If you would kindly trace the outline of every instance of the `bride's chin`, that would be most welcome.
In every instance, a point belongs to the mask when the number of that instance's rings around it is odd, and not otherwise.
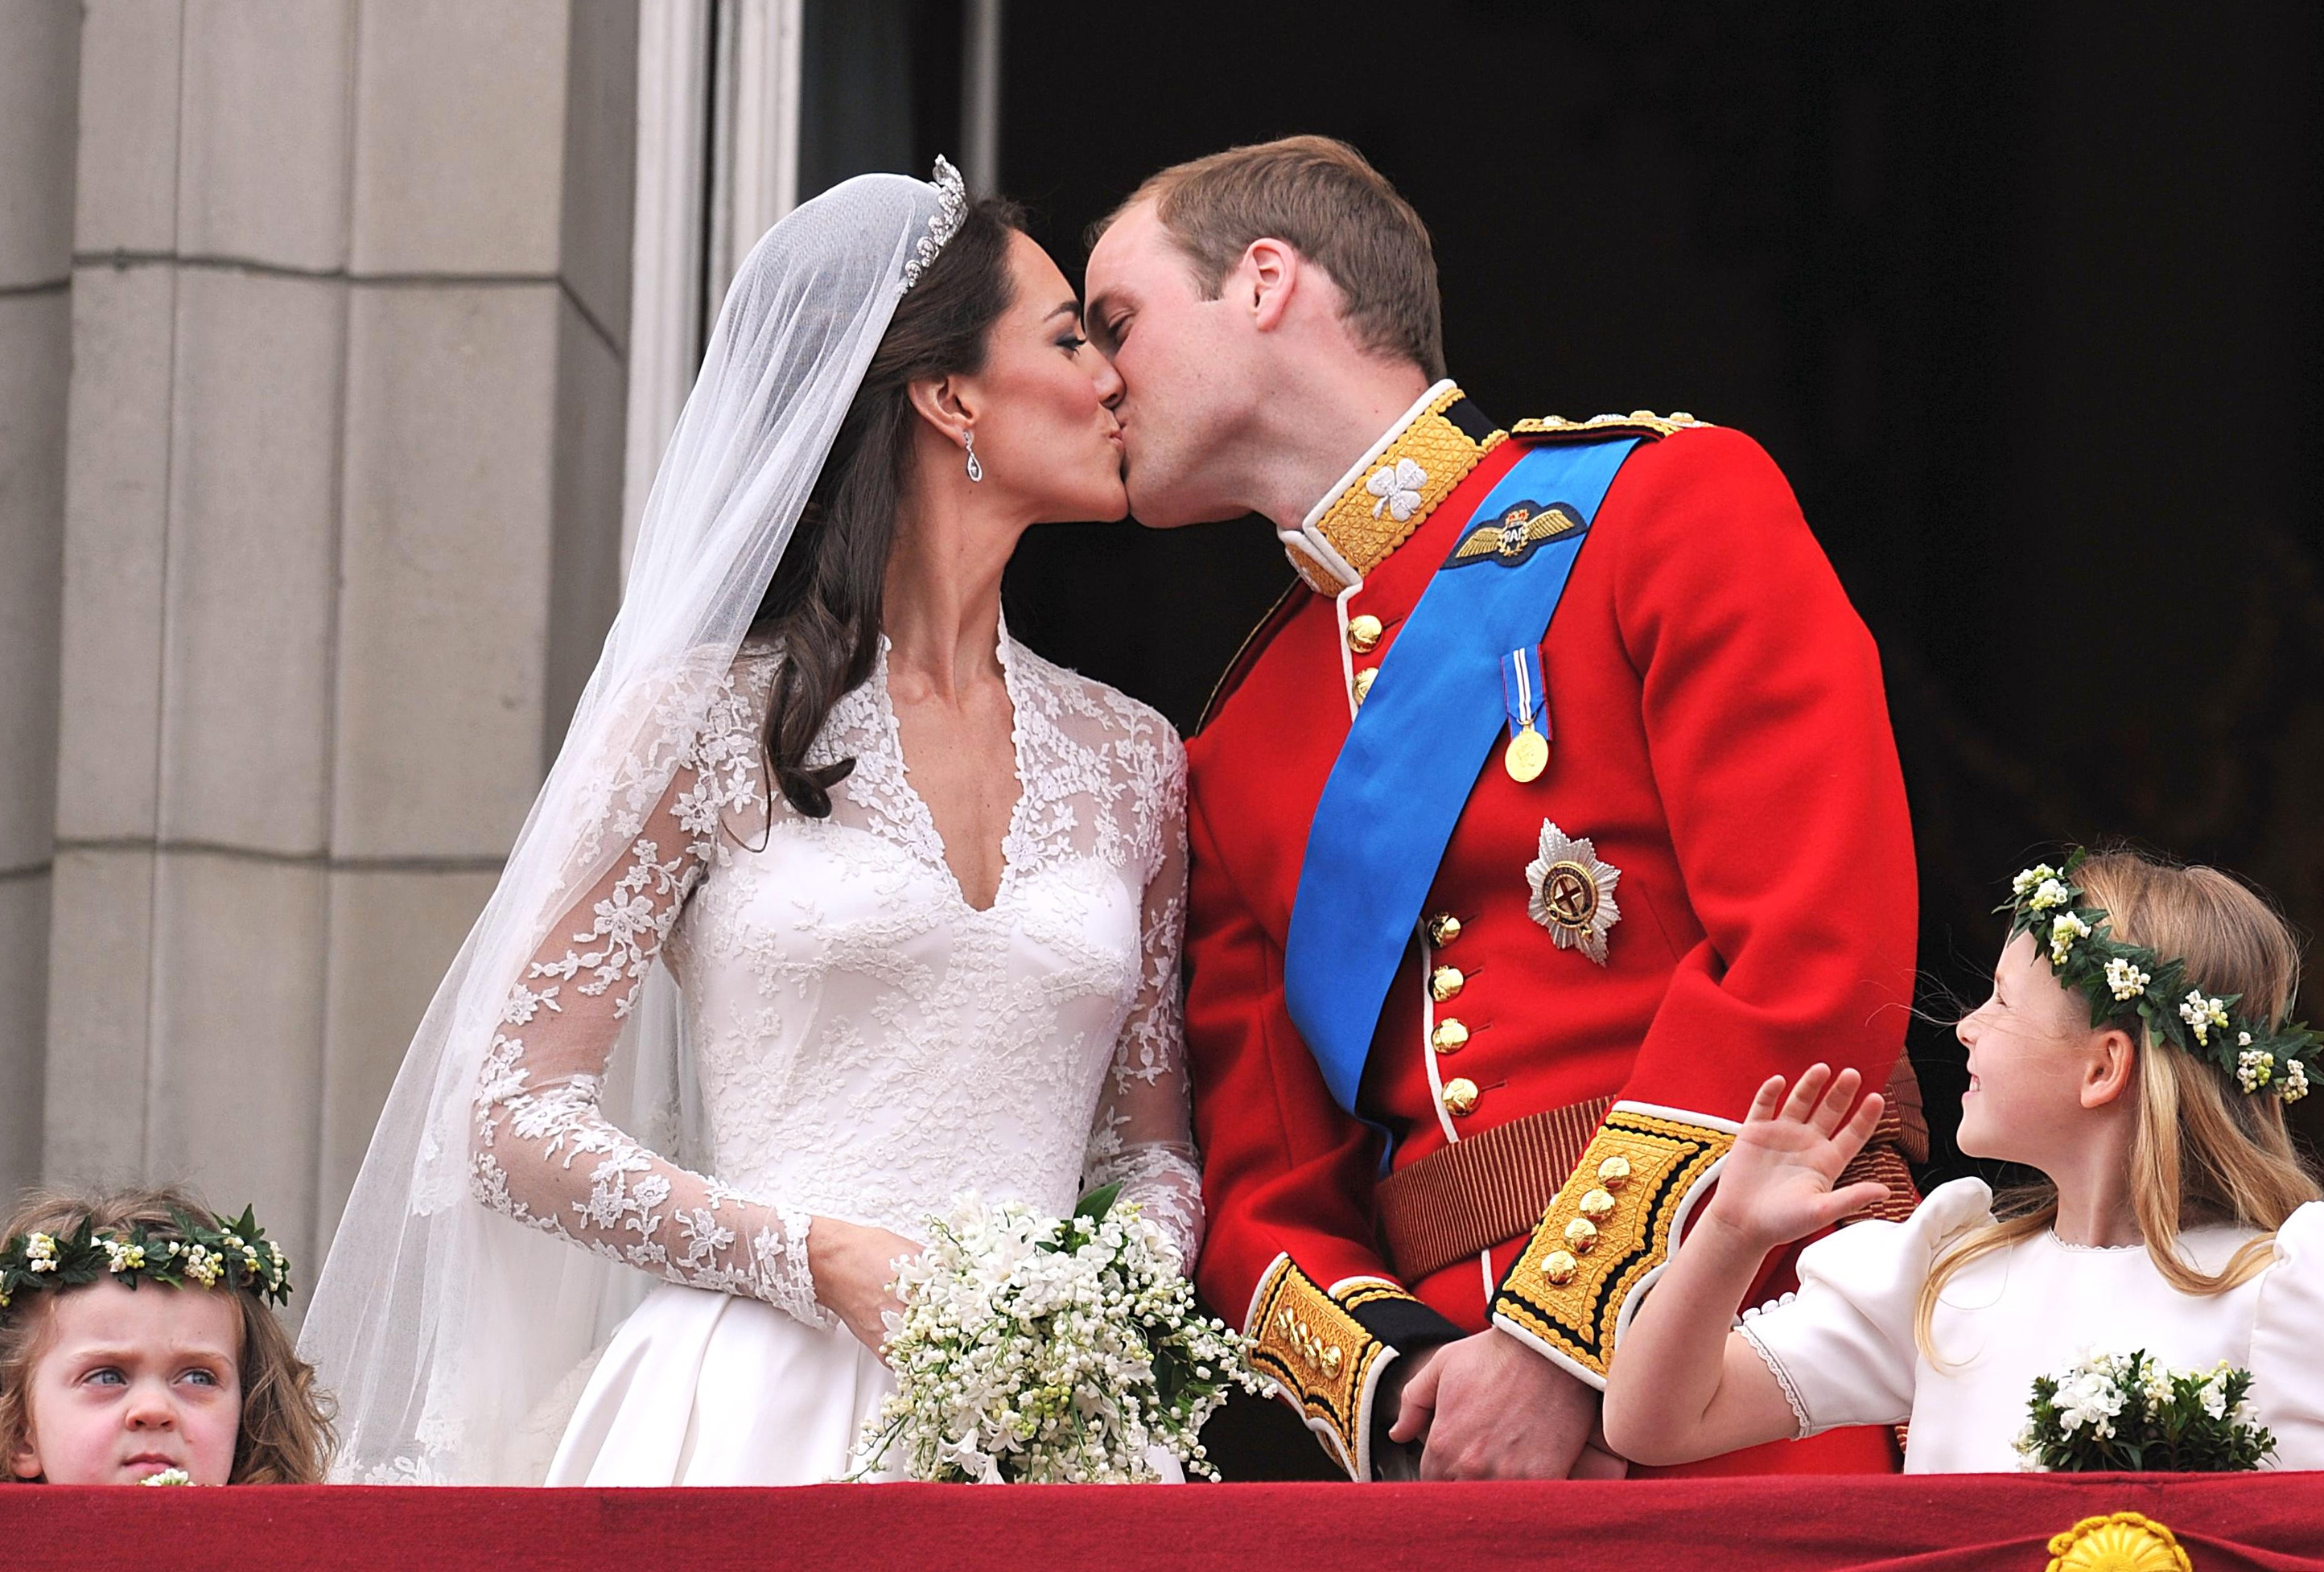
[[[1075,512],[1074,516],[1089,521],[1109,523],[1119,522],[1129,517],[1130,509],[1125,486],[1117,483],[1109,492],[1093,493],[1084,509]]]

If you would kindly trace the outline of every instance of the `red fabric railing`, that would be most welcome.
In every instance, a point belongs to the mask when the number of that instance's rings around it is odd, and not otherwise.
[[[1021,1572],[1038,1567],[1210,1569],[1365,1568],[1365,1572],[1506,1567],[1853,1569],[2045,1572],[2052,1538],[2087,1519],[2133,1511],[2169,1528],[2199,1572],[2324,1567],[2324,1473],[2225,1475],[1778,1477],[1563,1485],[1277,1485],[1129,1488],[832,1486],[791,1490],[529,1491],[383,1488],[101,1489],[0,1487],[0,1536],[10,1568],[345,1567],[384,1572],[754,1567],[829,1572],[940,1567],[951,1572]]]

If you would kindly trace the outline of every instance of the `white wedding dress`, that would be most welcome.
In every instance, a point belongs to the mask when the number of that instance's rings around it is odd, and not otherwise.
[[[766,788],[760,737],[778,653],[745,643],[697,723],[699,674],[669,683],[671,727],[653,729],[631,779],[670,782],[650,806],[613,797],[609,822],[631,852],[567,913],[515,989],[477,1087],[472,1148],[475,1194],[506,1217],[665,1279],[532,1422],[560,1434],[546,1482],[562,1485],[809,1484],[844,1475],[862,1427],[893,1387],[889,1369],[816,1302],[806,1257],[811,1216],[831,1216],[925,1237],[927,1218],[968,1192],[1063,1215],[1084,1189],[1118,1179],[1190,1264],[1200,1242],[1199,1180],[1190,1140],[1178,988],[1185,867],[1183,748],[1167,722],[1142,704],[1033,656],[1001,631],[1020,794],[1003,845],[1005,871],[989,910],[966,902],[902,756],[882,654],[870,680],[838,701],[808,763],[855,758],[827,820],[807,819]],[[684,1034],[698,1097],[694,1170],[641,1146],[600,1111],[609,1053],[659,953],[682,988]]]

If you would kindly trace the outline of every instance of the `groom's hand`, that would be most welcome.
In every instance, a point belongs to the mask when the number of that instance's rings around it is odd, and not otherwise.
[[[1403,1443],[1425,1437],[1419,1469],[1422,1479],[1558,1479],[1572,1474],[1597,1424],[1600,1394],[1511,1337],[1497,1329],[1489,1329],[1433,1350],[1413,1369],[1403,1388],[1400,1412],[1389,1438]]]

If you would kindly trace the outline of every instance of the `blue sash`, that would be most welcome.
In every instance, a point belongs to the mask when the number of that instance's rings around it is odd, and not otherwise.
[[[1505,721],[1500,662],[1513,650],[1541,643],[1595,512],[1637,437],[1531,447],[1487,495],[1463,529],[1452,557],[1437,571],[1391,647],[1339,753],[1312,822],[1284,955],[1287,1007],[1336,1101],[1351,1113],[1381,1009],[1453,830]],[[1563,515],[1551,525],[1502,522],[1522,503],[1536,521]]]

